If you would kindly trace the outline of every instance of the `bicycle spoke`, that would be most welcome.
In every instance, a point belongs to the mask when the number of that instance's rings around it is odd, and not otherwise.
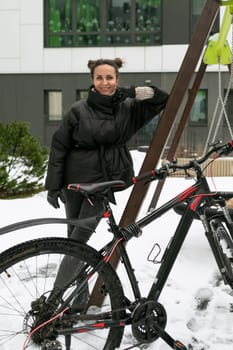
[[[118,344],[123,332],[122,327],[107,327],[103,329],[93,329],[85,334],[76,332],[79,327],[88,329],[88,325],[97,323],[96,318],[112,315],[112,304],[116,309],[122,309],[120,300],[124,299],[114,273],[108,271],[109,267],[105,264],[100,270],[104,277],[107,272],[106,288],[109,292],[105,299],[107,304],[100,310],[93,311],[93,320],[84,321],[80,321],[77,317],[80,313],[72,315],[73,311],[80,305],[80,297],[83,293],[87,284],[90,295],[99,276],[98,271],[94,272],[99,263],[99,257],[92,248],[80,246],[75,247],[74,242],[58,238],[48,238],[25,243],[14,248],[9,249],[8,258],[4,255],[0,257],[0,287],[1,291],[0,302],[0,350],[16,349],[33,350],[43,345],[48,337],[55,337],[58,333],[57,340],[65,347],[65,335],[71,336],[71,349],[105,349],[105,344]],[[71,275],[64,279],[66,288],[61,296],[53,298],[47,304],[47,299],[52,296],[51,292],[54,287],[54,283],[58,275],[58,271],[65,256],[70,257],[72,261],[77,261],[83,257],[83,268],[75,269]],[[114,311],[115,318],[119,314],[125,311]],[[118,295],[122,295],[119,300]],[[78,260],[75,255],[79,256]]]

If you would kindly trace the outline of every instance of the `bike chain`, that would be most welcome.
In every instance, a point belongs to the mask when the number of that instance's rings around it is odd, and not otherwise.
[[[156,325],[158,337],[159,338],[163,339],[167,344],[171,346],[172,343],[172,348],[176,350],[187,350],[187,349],[180,341],[176,341],[170,337],[168,333],[161,327],[158,325]],[[45,350],[59,350],[61,349],[60,344],[58,341],[54,340],[50,341],[48,339],[43,345],[42,349]],[[129,347],[122,349],[125,350],[130,350],[134,348],[146,349],[149,347],[150,343],[146,344],[142,342],[139,342]],[[129,309],[129,306],[125,306],[124,308],[120,308],[113,311],[121,311]],[[127,321],[128,319],[125,320],[125,324],[129,324]]]
[[[135,344],[129,347],[122,349],[125,350],[130,350],[134,348],[138,347],[143,350],[143,349],[147,349],[149,345],[147,345],[142,343],[139,343]]]

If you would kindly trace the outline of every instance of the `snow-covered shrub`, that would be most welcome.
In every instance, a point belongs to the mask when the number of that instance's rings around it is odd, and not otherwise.
[[[29,129],[29,123],[14,121],[13,123],[7,124],[0,123],[0,198],[5,198],[21,196],[27,196],[37,192],[43,189],[43,180],[47,164],[48,154],[47,148],[41,146],[39,141],[30,134]]]

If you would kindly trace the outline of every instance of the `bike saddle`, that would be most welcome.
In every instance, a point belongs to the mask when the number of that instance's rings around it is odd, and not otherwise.
[[[127,186],[126,185],[124,181],[120,180],[111,180],[113,181],[108,181],[96,183],[73,183],[68,185],[67,188],[71,190],[77,191],[83,193],[85,193],[89,195],[93,195],[97,193],[105,193],[112,188],[123,187]]]

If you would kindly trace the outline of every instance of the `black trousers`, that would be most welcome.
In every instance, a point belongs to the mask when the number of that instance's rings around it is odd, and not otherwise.
[[[103,206],[103,200],[97,198],[91,199],[92,205],[81,193],[68,190],[63,190],[64,195],[66,200],[65,206],[66,216],[68,218],[74,218],[81,219],[90,217],[94,216],[99,217],[102,215],[104,209]],[[100,220],[100,218],[93,227],[89,230],[84,229],[80,227],[75,227],[71,225],[68,225],[68,237],[76,240],[83,243],[87,243],[92,234],[95,230]]]
[[[72,225],[68,225],[68,237],[72,239],[76,240],[82,243],[87,243],[92,234],[95,230],[99,222],[104,210],[103,205],[103,200],[97,198],[93,200],[93,205],[80,193],[69,190],[64,189],[63,191],[66,201],[65,206],[66,214],[67,218],[76,218],[81,219],[90,217],[94,216],[98,217],[98,218],[91,228],[88,230],[81,227],[75,227]],[[81,268],[83,264],[76,258],[69,256],[65,256],[62,261],[60,265],[56,279],[54,284],[54,288],[59,290],[63,288],[77,270]]]

